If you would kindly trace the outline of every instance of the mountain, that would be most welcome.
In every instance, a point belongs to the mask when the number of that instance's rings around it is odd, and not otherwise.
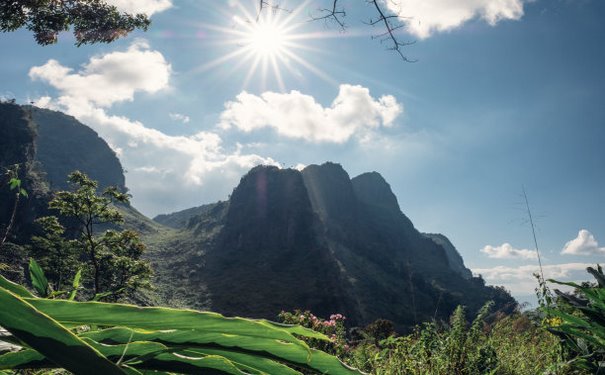
[[[47,205],[52,196],[52,191],[68,189],[67,175],[75,170],[80,170],[99,183],[99,190],[109,186],[115,186],[126,192],[124,171],[116,154],[98,134],[72,117],[59,112],[30,106],[22,106],[10,103],[0,103],[0,171],[18,163],[20,170],[20,178],[29,197],[20,201],[11,240],[20,243],[26,242],[35,230],[33,222],[37,217],[49,214]],[[10,191],[2,178],[0,193],[0,230],[9,221],[13,209],[14,193]],[[150,229],[159,225],[139,214],[130,206],[122,207],[132,219],[133,227]]]
[[[459,254],[445,236],[421,234],[403,213],[388,183],[376,172],[366,173],[351,179],[345,170],[336,163],[307,166],[303,171],[266,166],[255,167],[243,177],[228,201],[212,206],[204,206],[156,218],[159,222],[168,223],[179,229],[178,235],[169,246],[155,248],[154,258],[163,259],[157,264],[160,270],[180,268],[180,274],[188,276],[164,282],[188,291],[186,304],[195,304],[229,315],[274,318],[281,310],[308,309],[323,317],[337,312],[345,314],[352,324],[366,324],[378,318],[391,319],[401,331],[417,323],[435,318],[446,318],[458,304],[467,305],[472,314],[488,300],[495,300],[499,308],[511,309],[516,303],[502,288],[486,287],[481,277],[473,277],[465,266]],[[175,248],[190,249],[179,253],[176,261],[171,260],[175,255]],[[200,290],[197,301],[195,290]]]
[[[325,318],[332,313],[344,313],[351,325],[364,325],[378,318],[391,319],[399,330],[405,330],[418,323],[436,318],[446,318],[458,304],[466,304],[471,315],[488,300],[495,300],[499,308],[512,309],[516,302],[501,288],[486,287],[481,277],[473,277],[457,251],[445,236],[420,233],[403,213],[388,183],[375,171],[351,178],[339,164],[327,163],[322,165],[310,165],[302,171],[265,166],[255,167],[244,176],[228,200],[156,217],[154,222],[127,205],[119,207],[125,217],[125,227],[141,232],[149,248],[147,255],[154,269],[158,303],[212,310],[227,314],[274,319],[281,310],[308,309]],[[47,207],[53,191],[67,188],[66,175],[77,168],[100,182],[100,188],[114,184],[126,192],[124,173],[116,154],[98,134],[72,117],[54,111],[0,102],[0,168],[19,163],[21,179],[30,197],[20,201],[10,242],[25,245],[35,230],[34,219],[49,213]],[[8,223],[14,202],[14,194],[3,181],[0,190],[0,223]],[[0,255],[0,261],[17,265],[25,259],[17,259],[18,252],[5,247]]]

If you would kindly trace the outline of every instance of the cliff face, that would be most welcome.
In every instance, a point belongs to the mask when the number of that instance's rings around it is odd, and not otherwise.
[[[466,279],[472,279],[472,273],[464,264],[463,258],[458,251],[447,237],[441,234],[422,233],[424,236],[430,239],[442,247],[445,251],[448,262],[449,267],[458,274]]]
[[[113,185],[125,190],[124,175],[121,165],[115,153],[94,131],[73,118],[62,113],[33,107],[6,103],[0,103],[0,170],[15,164],[19,165],[21,179],[29,195],[27,199],[22,199],[19,203],[18,213],[11,240],[20,243],[27,241],[33,230],[33,219],[48,214],[47,206],[52,191],[67,189],[67,175],[75,170],[80,170],[99,182],[100,188]],[[0,189],[0,226],[8,224],[14,201],[14,193],[10,192],[3,180]]]
[[[316,235],[316,221],[301,174],[293,170],[281,170],[274,167],[256,167],[247,174],[232,194],[223,229],[219,235],[216,246],[208,253],[205,279],[211,295],[213,311],[257,317],[273,317],[282,310],[291,310],[297,308],[313,308],[319,315],[344,310],[347,299],[343,295],[336,262]]]
[[[446,318],[458,304],[467,305],[471,311],[476,310],[487,300],[494,299],[500,307],[515,302],[502,290],[485,287],[482,280],[467,276],[461,258],[452,257],[451,249],[417,231],[410,220],[401,212],[396,198],[387,182],[376,172],[367,173],[351,179],[339,164],[327,163],[320,166],[312,165],[300,171],[262,166],[252,169],[241,181],[228,202],[222,203],[216,216],[207,208],[196,219],[195,210],[161,216],[161,221],[174,223],[186,217],[189,224],[181,226],[181,233],[199,239],[197,257],[186,266],[196,275],[189,287],[200,292],[210,309],[227,314],[274,318],[282,310],[307,309],[324,316],[337,312],[344,313],[352,324],[365,324],[379,318],[391,319],[401,329],[438,317]]]
[[[67,175],[75,170],[79,170],[87,174],[91,179],[98,181],[100,189],[110,186],[116,186],[123,190],[125,189],[125,178],[121,164],[115,153],[104,140],[100,138],[95,131],[79,122],[71,116],[58,112],[32,107],[26,107],[30,112],[37,131],[36,148],[36,158],[45,174],[51,189],[56,190],[68,189]]]

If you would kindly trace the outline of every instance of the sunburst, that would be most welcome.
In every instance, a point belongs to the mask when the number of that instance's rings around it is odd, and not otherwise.
[[[256,15],[251,14],[239,1],[236,5],[238,15],[232,17],[232,27],[215,26],[207,25],[206,27],[222,34],[221,43],[234,46],[234,50],[225,54],[201,67],[202,72],[218,66],[229,66],[234,70],[248,68],[243,84],[245,89],[253,78],[259,79],[264,88],[274,81],[282,92],[286,90],[282,70],[297,75],[296,65],[301,66],[324,79],[332,82],[331,78],[303,57],[303,51],[309,51],[315,53],[322,52],[312,48],[306,41],[326,37],[318,33],[304,33],[299,31],[306,22],[297,22],[298,14],[306,7],[308,0],[291,11],[266,9]]]

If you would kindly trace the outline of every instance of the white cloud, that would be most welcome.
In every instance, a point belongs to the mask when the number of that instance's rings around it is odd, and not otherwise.
[[[190,117],[186,115],[178,113],[170,113],[169,116],[172,120],[181,122],[185,124],[189,123],[190,121]]]
[[[266,92],[258,96],[244,91],[237,96],[235,101],[225,103],[225,110],[221,115],[221,128],[228,129],[234,127],[245,132],[251,132],[258,129],[267,128],[272,128],[279,134],[286,137],[302,139],[313,142],[327,142],[342,143],[354,136],[362,136],[383,126],[388,127],[393,125],[393,121],[403,112],[403,106],[392,96],[386,95],[374,100],[367,88],[356,85],[344,84],[340,86],[339,93],[332,103],[330,107],[325,108],[312,97],[296,91],[285,93]]]
[[[107,112],[109,106],[119,101],[131,101],[137,91],[152,93],[168,88],[170,67],[159,52],[149,50],[138,41],[125,52],[115,52],[94,58],[77,73],[55,61],[50,61],[43,65],[30,69],[30,77],[47,82],[59,91],[59,98],[41,97],[36,101],[36,105],[65,112],[73,116],[99,133],[118,154],[126,170],[127,185],[133,194],[133,205],[147,214],[155,214],[190,207],[194,204],[199,204],[224,199],[228,189],[235,186],[243,173],[258,164],[277,164],[272,159],[242,152],[242,146],[225,147],[219,135],[211,132],[202,132],[189,136],[172,136],[125,117],[112,115]],[[150,78],[151,82],[145,82],[137,77],[118,78],[129,70],[128,65],[164,76]],[[88,90],[93,83],[109,89],[114,93],[106,93],[98,87]]]
[[[481,274],[488,284],[495,285],[503,285],[514,294],[521,295],[527,295],[532,294],[534,290],[538,285],[536,278],[532,275],[539,272],[539,265],[525,265],[523,266],[513,267],[499,266],[491,268],[476,268],[472,270],[474,274]],[[583,281],[591,279],[590,275],[586,272],[586,268],[595,265],[587,263],[569,263],[565,264],[547,265],[543,266],[544,277],[547,279],[552,279],[560,281]],[[562,289],[559,285],[551,285],[555,288]]]
[[[583,229],[579,231],[578,236],[574,239],[566,243],[561,253],[567,255],[605,255],[605,247],[600,247],[593,234],[591,234],[588,230]]]
[[[537,258],[537,254],[534,250],[522,249],[517,249],[513,248],[511,244],[507,243],[495,247],[490,245],[485,246],[484,248],[479,251],[486,254],[489,258],[504,259],[533,259]]]
[[[172,7],[172,0],[106,0],[107,3],[111,5],[115,5],[120,11],[133,14],[142,13],[146,14],[150,16],[155,13],[158,13],[166,10]]]
[[[171,71],[171,67],[160,52],[150,50],[148,43],[142,40],[137,40],[124,52],[114,52],[101,56],[94,57],[76,73],[70,68],[63,66],[56,60],[50,60],[44,65],[31,68],[29,73],[30,79],[45,81],[59,90],[61,94],[94,104],[100,107],[108,107],[117,102],[133,100],[135,92],[155,93],[168,87]]]
[[[479,18],[493,26],[502,20],[518,20],[524,15],[524,3],[529,0],[414,0],[396,1],[383,0],[390,10],[400,15],[401,21],[405,23],[408,31],[417,37],[422,39],[427,38],[438,32],[450,31],[461,26],[468,21]]]

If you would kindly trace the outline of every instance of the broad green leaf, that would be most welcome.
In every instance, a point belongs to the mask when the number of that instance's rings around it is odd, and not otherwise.
[[[34,297],[26,288],[7,279],[0,275],[0,288],[3,288],[17,295],[17,296],[29,298]]]
[[[29,267],[29,271],[32,283],[32,285],[36,291],[40,296],[45,298],[49,296],[49,287],[47,279],[43,271],[36,261],[32,258],[30,258]]]
[[[153,307],[140,307],[129,305],[92,302],[73,302],[61,300],[27,299],[37,308],[64,324],[107,326],[125,326],[140,330],[133,335],[143,335],[131,338],[131,332],[122,333],[122,339],[114,341],[123,343],[139,339],[151,341],[153,337],[145,336],[141,330],[158,331],[172,331],[175,343],[186,345],[195,340],[221,340],[221,345],[227,346],[231,336],[231,347],[254,345],[254,340],[262,340],[266,345],[263,350],[259,343],[255,348],[245,350],[263,351],[279,357],[287,361],[325,373],[336,374],[360,374],[357,370],[351,369],[342,364],[337,358],[317,350],[310,349],[306,343],[292,335],[289,331],[305,333],[310,330],[303,330],[295,327],[278,325],[267,321],[258,321],[241,318],[228,318],[216,313]],[[103,340],[91,332],[90,337]],[[170,332],[164,332],[164,339]],[[236,339],[242,343],[236,345]]]
[[[56,321],[36,309],[29,303],[4,288],[0,288],[0,325],[22,341],[45,356],[59,366],[77,374],[124,374],[121,369]]]
[[[187,346],[189,347],[206,346],[222,347],[226,349],[238,349],[252,352],[265,353],[295,363],[306,364],[310,357],[311,351],[308,347],[275,339],[268,339],[250,336],[232,334],[227,331],[223,332],[206,332],[203,328],[192,330],[165,330],[161,331],[137,330],[121,327],[117,327],[98,331],[81,333],[80,337],[91,339],[98,342],[126,344],[131,341],[148,341],[159,342],[169,345]]]
[[[163,370],[171,372],[195,374],[198,373],[211,374],[249,375],[242,371],[230,361],[223,357],[217,356],[191,357],[179,354],[167,353],[162,353],[138,366],[142,368]],[[199,369],[205,369],[203,372]],[[132,366],[136,366],[134,363]]]
[[[275,361],[255,355],[232,351],[210,348],[191,349],[187,351],[210,355],[217,355],[226,358],[234,363],[239,364],[266,374],[295,375],[302,375],[301,373],[288,367],[285,365]]]
[[[28,197],[28,193],[27,192],[25,189],[21,188],[19,191],[19,194],[22,196],[27,198]]]
[[[217,313],[182,309],[182,310],[158,307],[140,307],[131,305],[94,302],[77,302],[61,300],[50,300],[30,298],[26,300],[37,308],[60,322],[80,325],[89,324],[101,326],[123,326],[154,330],[202,329],[206,332],[225,333],[262,338],[276,339],[301,345],[308,347],[305,343],[293,336],[290,332],[298,334],[304,333],[310,337],[326,337],[311,330],[302,330],[296,327],[284,326],[263,321],[234,317],[225,317]]]
[[[30,369],[45,368],[52,368],[58,366],[50,361],[37,351],[32,349],[27,349],[16,352],[10,352],[0,355],[0,369],[19,369],[26,368]]]
[[[359,374],[359,371],[346,367],[337,358],[320,351],[274,339],[265,339],[257,337],[231,334],[227,331],[223,333],[207,332],[202,328],[193,330],[174,330],[162,331],[134,330],[122,327],[117,327],[98,331],[86,332],[79,335],[99,342],[118,343],[126,343],[130,341],[152,341],[177,346],[188,346],[197,350],[196,346],[204,348],[198,350],[207,350],[208,347],[215,348],[224,347],[220,350],[235,351],[233,350],[245,351],[249,354],[264,355],[265,353],[275,358],[304,367],[310,368],[320,372],[335,374]]]

